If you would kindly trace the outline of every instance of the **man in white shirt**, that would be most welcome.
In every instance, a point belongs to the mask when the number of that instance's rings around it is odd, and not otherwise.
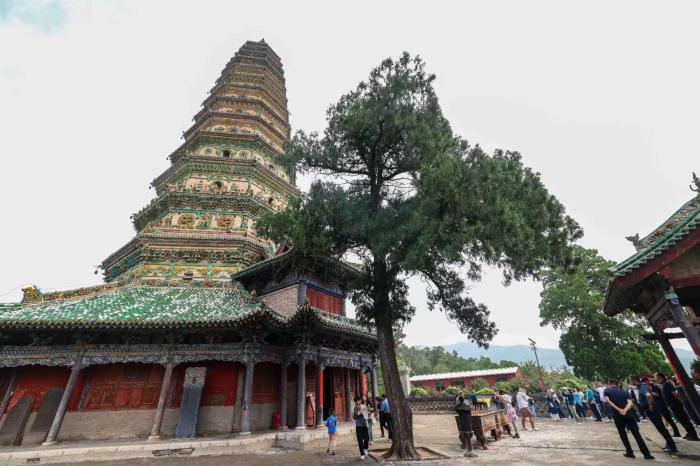
[[[607,422],[612,422],[612,419],[610,409],[607,405],[604,394],[605,388],[604,384],[599,384],[597,391],[598,391],[601,409],[601,414],[605,414],[607,417]]]
[[[524,392],[523,388],[519,388],[516,398],[517,408],[522,420],[522,429],[526,431],[525,418],[528,418],[533,431],[540,430],[536,428],[534,419],[530,410],[529,407],[528,401],[530,397]]]

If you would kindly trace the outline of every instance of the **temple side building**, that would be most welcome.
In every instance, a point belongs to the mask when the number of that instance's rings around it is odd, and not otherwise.
[[[685,338],[700,360],[700,179],[694,173],[691,188],[696,194],[658,227],[642,238],[637,234],[625,238],[633,243],[636,250],[635,254],[611,268],[604,306],[606,315],[614,316],[628,309],[645,318],[654,332],[647,337],[659,342],[679,382],[684,388],[693,409],[700,415],[700,397],[694,387],[693,383],[679,359],[671,342],[675,338]],[[679,331],[666,331],[674,329]]]
[[[46,293],[33,286],[25,289],[22,303],[0,304],[0,447],[85,439],[186,437],[272,429],[318,427],[332,407],[340,420],[351,416],[351,397],[377,388],[374,367],[376,336],[371,329],[346,315],[345,298],[351,282],[360,272],[355,265],[333,258],[309,262],[291,248],[277,246],[256,234],[255,223],[263,213],[283,209],[297,193],[293,175],[276,164],[290,133],[284,75],[281,60],[264,40],[246,43],[227,64],[179,147],[170,156],[171,165],[153,181],[157,198],[133,216],[136,237],[103,261],[105,285]]]

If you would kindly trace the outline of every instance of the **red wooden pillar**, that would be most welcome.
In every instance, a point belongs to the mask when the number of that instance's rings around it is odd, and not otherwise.
[[[323,424],[323,407],[324,409],[323,400],[323,393],[324,375],[323,373],[324,369],[324,365],[318,365],[317,369],[318,373],[317,378],[317,388],[316,411],[316,426],[320,428]]]
[[[360,369],[361,379],[361,395],[364,396],[367,394],[367,384],[366,375],[364,371],[365,370]]]

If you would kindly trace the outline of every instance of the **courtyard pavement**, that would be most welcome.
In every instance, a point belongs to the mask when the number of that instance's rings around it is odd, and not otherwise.
[[[642,432],[656,460],[652,462],[643,461],[631,436],[630,438],[638,459],[627,459],[622,456],[623,450],[614,424],[588,421],[578,424],[566,421],[555,423],[547,419],[538,424],[540,431],[521,431],[521,439],[513,439],[506,436],[502,441],[489,442],[487,451],[475,448],[476,458],[464,458],[455,434],[455,421],[452,415],[415,415],[414,422],[416,443],[444,455],[449,458],[419,463],[432,465],[489,464],[526,465],[608,465],[659,464],[682,465],[700,464],[700,442],[689,442],[678,438],[679,455],[670,456],[662,451],[663,441],[650,423],[642,423]],[[325,456],[325,446],[318,445],[302,451],[279,448],[268,448],[252,453],[212,456],[189,456],[133,459],[116,461],[102,461],[98,465],[111,466],[134,466],[138,465],[159,466],[218,466],[229,465],[274,466],[341,465],[378,464],[373,458],[360,460],[353,434],[346,434],[339,439],[336,457]],[[370,450],[385,448],[390,444],[386,439],[378,438]],[[64,464],[94,465],[94,460],[78,463],[73,462]]]

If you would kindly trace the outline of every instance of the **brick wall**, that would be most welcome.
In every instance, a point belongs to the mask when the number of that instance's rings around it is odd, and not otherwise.
[[[284,315],[291,315],[296,312],[298,299],[298,285],[295,284],[290,286],[267,294],[260,297],[260,298],[267,306]]]
[[[140,410],[96,411],[67,412],[59,433],[59,440],[97,440],[123,438],[145,438],[149,436],[156,410],[148,409]],[[233,427],[233,406],[206,406],[200,408],[197,426],[197,435],[223,434],[230,433]],[[174,437],[178,415],[178,408],[169,408],[165,410],[161,431],[162,437]],[[263,427],[255,427],[259,429],[268,428],[271,424],[271,414],[269,415],[270,422]],[[254,407],[253,416],[257,413]],[[263,424],[261,419],[259,423]]]

